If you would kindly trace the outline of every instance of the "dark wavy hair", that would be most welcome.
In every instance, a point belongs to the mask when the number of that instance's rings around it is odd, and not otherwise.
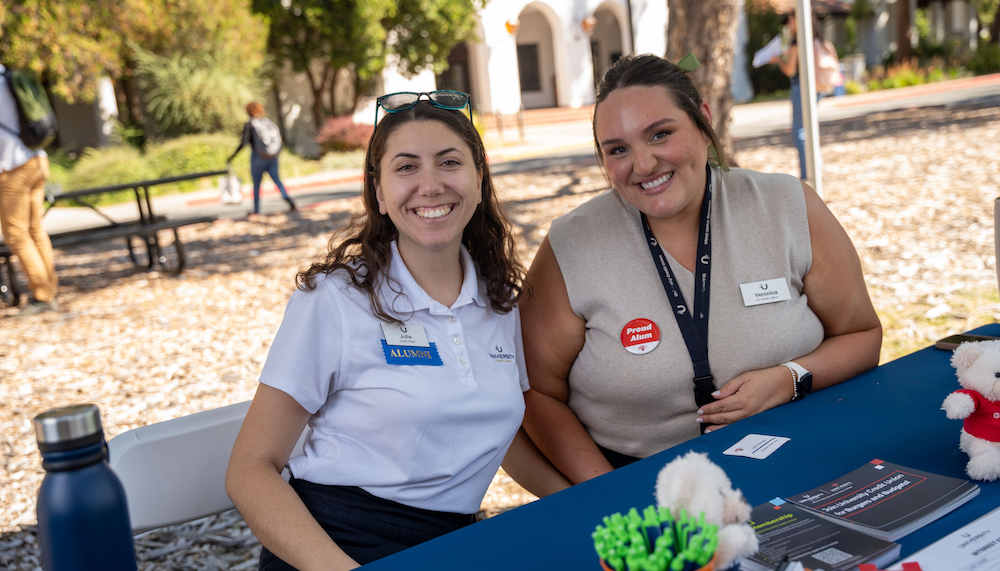
[[[341,270],[346,271],[354,287],[368,296],[373,314],[380,320],[387,322],[400,322],[396,313],[379,295],[381,284],[389,279],[389,287],[399,296],[403,295],[400,285],[387,277],[387,269],[392,256],[390,243],[398,237],[398,231],[388,216],[380,214],[376,194],[376,187],[381,179],[380,165],[390,137],[399,126],[413,121],[438,121],[456,133],[471,149],[475,166],[482,175],[482,200],[464,231],[462,239],[486,285],[490,305],[495,312],[504,313],[511,311],[523,293],[525,269],[517,255],[510,222],[499,200],[492,180],[483,142],[469,119],[463,112],[438,108],[423,99],[410,109],[386,115],[378,125],[369,143],[365,158],[363,192],[364,211],[354,217],[348,227],[332,236],[326,258],[296,273],[296,286],[305,291],[316,289],[315,276]]]
[[[687,73],[676,65],[660,57],[649,54],[626,56],[620,59],[606,71],[598,87],[593,121],[594,139],[598,159],[603,166],[604,159],[596,132],[596,121],[601,105],[611,93],[619,89],[637,86],[649,87],[656,86],[663,87],[678,107],[688,114],[697,127],[709,137],[715,150],[716,158],[721,166],[728,168],[729,163],[723,147],[711,124],[701,111],[702,98]]]

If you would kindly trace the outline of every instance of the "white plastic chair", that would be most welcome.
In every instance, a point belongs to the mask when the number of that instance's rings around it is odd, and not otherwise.
[[[111,466],[125,487],[133,533],[137,534],[163,526],[181,523],[220,513],[234,507],[225,491],[224,479],[232,449],[250,402],[236,404],[141,427],[118,435],[108,443]],[[306,432],[304,431],[291,455],[301,455]]]

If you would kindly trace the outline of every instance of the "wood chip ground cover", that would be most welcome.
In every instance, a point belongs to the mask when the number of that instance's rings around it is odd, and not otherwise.
[[[43,474],[30,422],[36,413],[71,403],[92,402],[100,406],[109,438],[132,428],[249,399],[291,290],[295,271],[324,252],[332,232],[346,222],[359,205],[355,199],[327,203],[291,216],[280,214],[251,221],[238,220],[181,229],[191,268],[178,277],[153,272],[135,272],[122,248],[97,245],[57,251],[62,312],[26,318],[0,318],[0,565],[14,571],[40,569],[34,525],[35,496]],[[971,107],[909,109],[824,125],[822,137],[824,197],[855,243],[864,268],[868,286],[885,328],[882,362],[916,350],[945,335],[1000,319],[993,245],[993,200],[1000,195],[1000,169],[995,156],[1000,133],[1000,109]],[[135,540],[141,569],[255,569],[259,545],[235,510],[208,519],[146,533]],[[595,161],[497,176],[497,184],[517,229],[521,252],[529,262],[553,219],[608,188]],[[739,141],[737,159],[742,167],[771,172],[797,173],[795,152],[785,136]],[[535,499],[500,471],[482,504],[491,515]]]

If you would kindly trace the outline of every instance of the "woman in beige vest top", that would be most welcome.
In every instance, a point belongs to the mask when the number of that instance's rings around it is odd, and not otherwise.
[[[765,410],[805,397],[810,391],[836,384],[878,365],[882,328],[867,293],[858,256],[847,234],[813,189],[791,176],[729,168],[711,124],[711,113],[683,69],[656,56],[625,57],[607,71],[599,87],[593,125],[598,156],[613,189],[554,221],[527,274],[532,296],[521,304],[525,352],[531,388],[526,394],[525,428],[542,451],[574,484]]]

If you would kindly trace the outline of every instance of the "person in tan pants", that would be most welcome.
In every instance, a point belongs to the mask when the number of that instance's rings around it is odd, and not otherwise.
[[[59,309],[55,298],[58,286],[51,243],[42,225],[45,186],[49,175],[49,161],[44,151],[31,149],[25,146],[19,138],[7,130],[0,129],[0,226],[4,241],[18,259],[27,277],[32,296],[27,305],[21,309],[20,315],[30,315]],[[17,131],[19,127],[15,103],[4,78],[0,74],[0,123]]]

